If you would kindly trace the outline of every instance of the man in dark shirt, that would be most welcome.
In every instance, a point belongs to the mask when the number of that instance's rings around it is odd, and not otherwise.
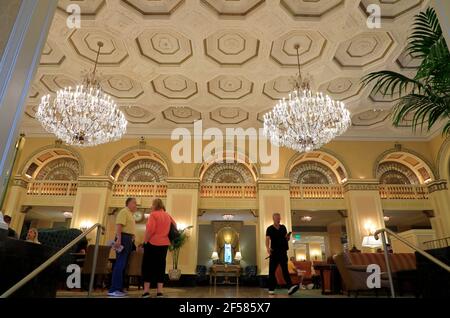
[[[7,223],[8,227],[8,237],[18,239],[17,233],[10,227],[11,220],[12,220],[10,216],[9,215],[5,215],[4,218],[5,223]]]
[[[290,233],[288,234],[285,226],[280,224],[281,218],[280,213],[273,213],[273,220],[274,224],[268,227],[266,231],[266,248],[270,258],[269,265],[269,294],[273,294],[276,286],[276,280],[275,273],[279,264],[283,274],[283,276],[288,288],[288,294],[291,295],[298,291],[299,287],[298,285],[293,285],[288,270],[288,259],[287,252],[289,248],[287,243],[290,239]]]

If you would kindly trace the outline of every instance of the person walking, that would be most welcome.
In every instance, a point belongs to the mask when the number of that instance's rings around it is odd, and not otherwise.
[[[169,233],[172,223],[176,228],[176,223],[166,211],[161,199],[154,199],[152,206],[152,211],[148,219],[144,240],[144,254],[142,266],[142,273],[144,284],[144,291],[142,298],[150,298],[150,286],[156,284],[157,290],[157,297],[159,298],[163,297],[163,286],[165,274],[167,252],[170,244]]]
[[[279,213],[273,213],[273,224],[266,229],[266,247],[269,258],[269,294],[273,296],[276,285],[276,277],[275,275],[278,265],[280,266],[283,274],[283,276],[288,288],[288,294],[292,295],[299,290],[299,285],[293,285],[288,270],[288,259],[287,252],[289,248],[288,243],[290,239],[290,233],[287,233],[286,227],[280,223],[281,221],[281,217]]]
[[[113,247],[116,251],[116,259],[113,270],[111,287],[109,288],[108,296],[113,297],[124,297],[127,295],[123,290],[123,284],[124,272],[127,266],[129,256],[132,250],[132,243],[136,233],[135,226],[135,220],[133,215],[137,210],[137,203],[135,198],[128,198],[125,203],[126,207],[119,212],[116,218],[116,238]]]

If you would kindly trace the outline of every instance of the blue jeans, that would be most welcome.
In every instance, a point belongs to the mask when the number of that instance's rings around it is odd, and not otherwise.
[[[112,274],[112,280],[111,287],[108,292],[122,291],[123,285],[124,272],[126,268],[128,261],[129,256],[132,250],[132,235],[124,233],[122,233],[121,239],[121,243],[124,247],[122,251],[119,253],[116,252],[116,262],[115,262]]]

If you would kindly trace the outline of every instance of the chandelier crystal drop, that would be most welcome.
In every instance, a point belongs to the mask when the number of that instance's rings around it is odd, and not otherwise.
[[[94,69],[92,73],[86,77],[83,84],[75,88],[67,87],[57,92],[56,97],[52,102],[50,94],[43,97],[36,113],[36,117],[47,131],[54,134],[58,138],[70,145],[82,147],[90,147],[118,140],[126,133],[128,123],[124,115],[119,109],[114,101],[110,96],[103,92],[95,75],[101,48],[104,44],[99,42],[97,56]]]
[[[313,92],[310,88],[309,81],[301,78],[299,47],[300,46],[296,45],[299,72],[299,76],[295,81],[295,88],[289,95],[288,99],[284,98],[269,112],[264,115],[264,134],[274,145],[287,147],[300,152],[308,152],[318,149],[346,131],[351,124],[350,113],[342,102],[336,101],[325,95],[320,92]]]

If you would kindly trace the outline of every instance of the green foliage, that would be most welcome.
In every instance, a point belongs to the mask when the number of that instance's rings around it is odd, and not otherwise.
[[[169,247],[169,251],[172,253],[173,269],[178,269],[178,264],[179,254],[182,247],[187,241],[189,237],[187,231],[193,228],[193,226],[190,226],[182,230],[180,230],[180,234],[178,238],[171,242],[171,244]]]
[[[429,130],[437,123],[442,120],[444,123],[443,134],[450,134],[450,53],[439,23],[437,16],[433,8],[428,8],[425,12],[421,12],[416,16],[412,32],[408,41],[407,54],[422,61],[415,76],[411,78],[392,71],[381,71],[368,74],[362,80],[363,86],[374,84],[372,91],[373,95],[378,93],[391,98],[398,98],[393,113],[393,120],[394,126],[399,126],[409,122],[414,131],[418,128]]]

